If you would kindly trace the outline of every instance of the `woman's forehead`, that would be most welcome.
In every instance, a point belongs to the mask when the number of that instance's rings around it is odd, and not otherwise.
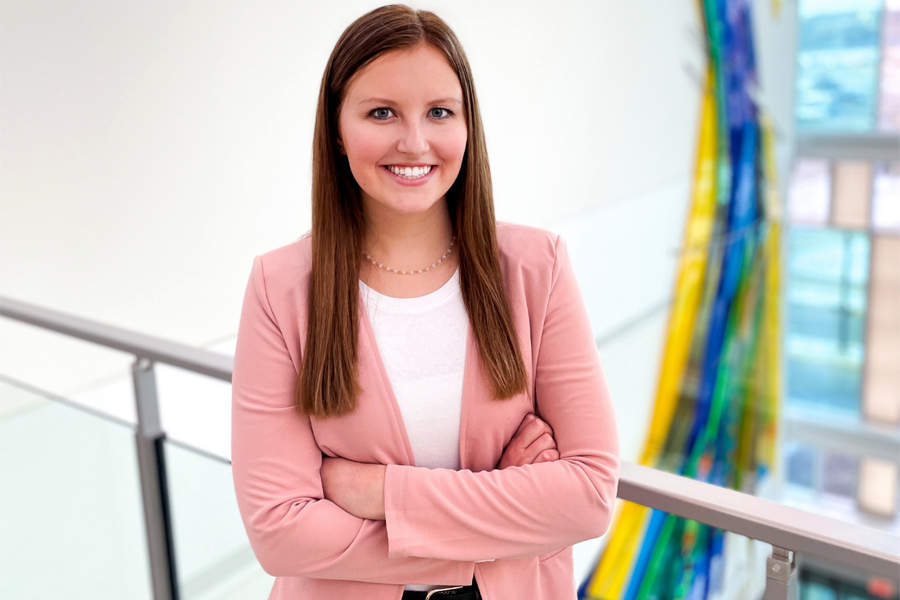
[[[344,102],[354,105],[367,102],[386,101],[392,102],[411,101],[434,102],[438,101],[462,103],[463,99],[462,90],[458,77],[441,51],[430,45],[424,43],[410,48],[388,51],[379,56],[357,72],[350,80]]]

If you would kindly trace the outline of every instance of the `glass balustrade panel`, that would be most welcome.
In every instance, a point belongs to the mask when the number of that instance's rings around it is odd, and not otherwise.
[[[225,459],[166,440],[164,445],[175,552],[176,570],[181,600],[236,600],[267,597],[274,579],[263,571],[256,560],[248,541],[239,513],[235,496],[230,465]]]
[[[152,595],[133,427],[46,396],[0,378],[0,599],[41,600],[52,598],[71,600],[149,600]]]

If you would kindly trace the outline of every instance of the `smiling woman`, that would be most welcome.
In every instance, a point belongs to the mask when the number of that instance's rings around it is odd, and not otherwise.
[[[247,289],[235,353],[232,452],[235,488],[248,536],[262,566],[277,578],[270,599],[366,597],[389,600],[452,596],[458,600],[523,598],[574,599],[571,544],[603,533],[609,523],[617,484],[618,450],[615,422],[587,316],[565,248],[559,237],[543,230],[495,222],[487,154],[471,71],[459,42],[445,23],[432,13],[391,5],[364,15],[345,30],[328,61],[319,95],[313,157],[313,228],[310,236],[256,258]]]

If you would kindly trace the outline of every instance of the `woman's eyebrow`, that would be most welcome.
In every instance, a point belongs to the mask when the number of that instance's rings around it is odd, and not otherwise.
[[[366,98],[359,101],[358,104],[374,103],[381,104],[389,105],[394,104],[394,101],[389,99],[383,98]]]
[[[396,101],[391,99],[376,97],[371,98],[366,98],[358,102],[359,105],[370,103],[382,104],[385,105],[392,105],[396,104]],[[429,101],[429,104],[451,104],[462,105],[462,102],[459,98],[451,97],[440,98]]]

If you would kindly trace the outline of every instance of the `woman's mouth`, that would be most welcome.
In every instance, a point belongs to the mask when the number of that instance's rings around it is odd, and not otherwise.
[[[415,180],[426,176],[435,168],[431,165],[415,166],[414,167],[391,165],[385,165],[385,168],[395,175],[408,180]]]

